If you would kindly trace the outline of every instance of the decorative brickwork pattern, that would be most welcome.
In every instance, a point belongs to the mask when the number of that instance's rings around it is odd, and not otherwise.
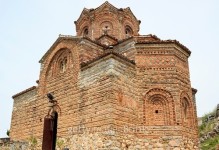
[[[29,137],[35,137],[38,142],[37,148],[41,149],[43,129],[43,120],[50,108],[46,94],[51,93],[55,98],[59,107],[57,110],[58,116],[58,122],[57,133],[58,139],[64,141],[64,146],[75,150],[82,149],[86,150],[91,149],[97,149],[101,150],[106,149],[168,149],[198,149],[198,136],[196,110],[195,94],[198,90],[192,89],[190,80],[188,59],[191,52],[184,46],[175,40],[161,40],[154,35],[138,35],[140,21],[138,21],[129,8],[119,9],[115,7],[108,2],[106,2],[95,9],[89,9],[85,8],[75,24],[76,26],[77,36],[60,35],[51,47],[40,60],[41,66],[40,74],[37,86],[28,89],[13,96],[14,102],[11,125],[11,140],[27,143]]]
[[[174,102],[172,97],[171,94],[164,90],[160,89],[152,89],[146,94],[146,98],[144,106],[144,110],[145,116],[144,115],[145,124],[150,125],[175,125],[175,121],[174,106]]]

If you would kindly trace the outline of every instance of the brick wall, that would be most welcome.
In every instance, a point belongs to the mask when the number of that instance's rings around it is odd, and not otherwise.
[[[30,136],[34,136],[39,140],[39,150],[42,139],[43,125],[43,119],[49,113],[48,100],[46,94],[50,93],[54,96],[58,103],[56,110],[58,114],[58,139],[64,140],[67,147],[74,149],[99,149],[103,148],[150,149],[155,148],[172,149],[176,148],[198,149],[197,144],[198,135],[196,113],[195,91],[191,86],[188,61],[190,51],[184,46],[178,42],[169,40],[163,41],[152,35],[142,36],[138,36],[139,22],[131,12],[129,8],[123,9],[118,9],[106,2],[96,9],[85,9],[82,14],[76,22],[77,36],[60,36],[42,58],[40,61],[41,67],[38,85],[13,96],[14,100],[14,106],[12,114],[11,133],[11,139],[15,141],[27,141]],[[125,28],[128,24],[132,31],[132,37],[127,37]],[[110,28],[105,36],[102,37],[103,27]],[[88,26],[88,35],[84,36],[86,26]],[[104,45],[105,42],[111,44],[113,45]]]
[[[36,113],[37,108],[36,107],[37,94],[37,90],[34,86],[33,88],[30,88],[27,92],[23,93],[19,93],[22,94],[15,97],[14,98],[13,110],[12,114],[11,125],[10,134],[11,140],[25,140],[30,136],[33,134],[33,125],[38,117]]]

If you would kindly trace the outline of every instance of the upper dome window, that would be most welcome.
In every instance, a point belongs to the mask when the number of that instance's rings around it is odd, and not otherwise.
[[[128,37],[133,35],[133,31],[131,27],[130,26],[126,26],[125,29],[125,35]]]
[[[88,27],[85,27],[83,31],[83,36],[88,36],[89,32]]]

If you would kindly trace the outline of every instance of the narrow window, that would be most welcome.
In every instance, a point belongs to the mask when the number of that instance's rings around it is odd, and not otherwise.
[[[125,29],[125,33],[127,37],[134,35],[133,34],[133,32],[130,26],[126,26]]]
[[[188,114],[188,106],[189,106],[188,102],[186,98],[184,98],[182,104],[182,111],[183,119],[186,123],[187,120]]]
[[[88,36],[89,33],[88,28],[85,28],[83,32],[83,36]]]
[[[60,61],[60,72],[62,72],[62,73],[66,71],[67,65],[67,58],[64,58],[64,59]]]

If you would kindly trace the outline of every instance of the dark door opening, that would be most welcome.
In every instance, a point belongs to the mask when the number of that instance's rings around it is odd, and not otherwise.
[[[42,150],[55,150],[56,145],[57,131],[58,117],[58,113],[56,112],[54,112],[54,116],[46,116],[44,119],[44,124],[43,135]]]
[[[52,150],[55,150],[56,145],[57,133],[57,128],[58,118],[58,114],[56,111],[54,114],[53,127],[53,135],[52,140],[53,138],[52,145]]]

